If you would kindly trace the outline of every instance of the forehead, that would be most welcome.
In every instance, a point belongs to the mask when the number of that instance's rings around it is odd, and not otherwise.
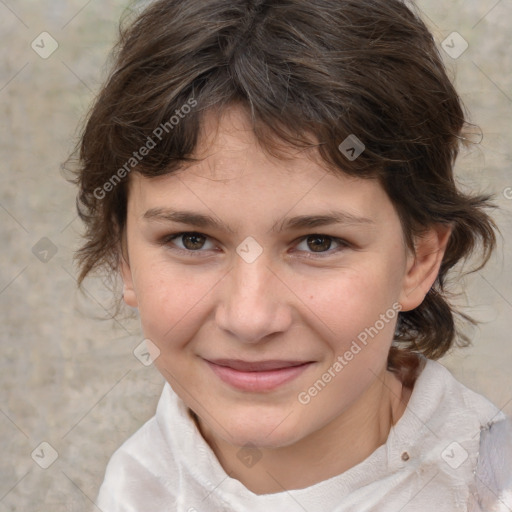
[[[302,149],[283,146],[279,157],[273,156],[260,146],[244,110],[236,107],[229,107],[218,117],[212,114],[204,117],[196,150],[193,156],[199,160],[172,173],[153,178],[146,178],[135,172],[130,179],[129,203],[141,213],[143,209],[159,207],[195,208],[221,216],[262,218],[279,216],[291,210],[295,213],[312,213],[307,209],[342,210],[350,214],[376,218],[391,206],[386,194],[377,180],[357,178],[329,168],[320,157],[317,148]]]
[[[212,111],[206,113],[202,121],[199,132],[198,142],[193,156],[202,161],[198,164],[193,164],[189,166],[195,175],[201,175],[206,178],[233,178],[237,170],[243,170],[240,166],[245,164],[244,168],[260,166],[261,172],[270,167],[274,172],[292,172],[296,174],[300,173],[313,172],[324,175],[328,172],[335,174],[334,170],[329,168],[321,159],[317,149],[318,143],[310,136],[312,148],[299,148],[272,141],[278,151],[278,156],[274,155],[266,148],[262,147],[254,132],[246,110],[242,106],[230,105],[218,114]]]

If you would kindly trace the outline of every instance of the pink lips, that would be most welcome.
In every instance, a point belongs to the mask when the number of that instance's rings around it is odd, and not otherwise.
[[[312,364],[311,362],[297,361],[286,361],[270,360],[258,362],[253,362],[229,359],[217,359],[215,360],[205,360],[216,375],[223,381],[240,390],[259,392],[272,390],[292,380],[297,377]]]

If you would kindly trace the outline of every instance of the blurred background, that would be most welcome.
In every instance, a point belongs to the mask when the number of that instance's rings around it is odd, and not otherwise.
[[[87,279],[84,294],[77,292],[72,257],[83,229],[75,211],[75,189],[66,181],[60,167],[73,148],[82,121],[106,74],[108,53],[116,38],[119,18],[126,10],[142,7],[119,0],[0,0],[0,32],[3,38],[0,63],[0,237],[1,245],[0,290],[1,351],[0,366],[0,511],[51,512],[99,510],[93,505],[111,453],[154,414],[164,380],[152,365],[146,367],[132,352],[143,341],[137,319],[108,320],[111,295],[98,281]],[[465,310],[483,323],[477,328],[465,327],[474,345],[455,350],[441,361],[467,386],[487,397],[512,416],[512,271],[510,262],[512,254],[512,60],[510,56],[512,21],[512,2],[505,0],[421,0],[417,4],[437,40],[452,77],[473,122],[483,130],[483,142],[462,153],[456,171],[463,187],[495,194],[496,218],[503,236],[495,256],[484,270],[460,280],[467,292],[458,300]]]

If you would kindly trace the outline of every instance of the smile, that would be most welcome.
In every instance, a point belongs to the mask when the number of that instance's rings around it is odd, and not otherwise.
[[[275,360],[269,361],[254,362],[235,360],[220,359],[212,361],[205,360],[208,365],[211,369],[222,381],[239,390],[257,392],[271,391],[295,379],[314,363],[301,361],[279,361]]]

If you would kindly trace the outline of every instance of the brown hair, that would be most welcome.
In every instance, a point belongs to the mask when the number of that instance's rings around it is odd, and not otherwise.
[[[278,146],[283,143],[298,147],[316,146],[326,166],[341,173],[379,180],[398,212],[408,247],[412,248],[415,237],[433,223],[449,223],[454,227],[436,282],[419,308],[399,314],[394,345],[389,356],[389,369],[400,372],[404,366],[414,367],[415,353],[436,359],[446,353],[456,339],[455,312],[447,301],[446,280],[449,269],[482,246],[480,269],[485,264],[495,246],[495,224],[483,209],[490,205],[488,196],[469,196],[457,190],[453,170],[465,122],[461,101],[448,78],[432,35],[416,13],[397,0],[162,0],[155,2],[122,29],[114,54],[115,66],[91,110],[78,146],[79,162],[74,181],[79,187],[77,210],[86,227],[86,240],[75,256],[80,264],[79,285],[92,270],[105,269],[112,275],[118,272],[121,237],[125,226],[129,172],[133,169],[147,177],[171,173],[192,160],[204,111],[221,110],[236,102],[246,108],[259,142],[270,154],[278,154]],[[366,147],[359,157],[351,160],[337,148],[349,135],[355,135]],[[135,159],[134,151],[150,144],[150,139],[155,145],[143,158]],[[461,345],[469,340],[460,335]]]

